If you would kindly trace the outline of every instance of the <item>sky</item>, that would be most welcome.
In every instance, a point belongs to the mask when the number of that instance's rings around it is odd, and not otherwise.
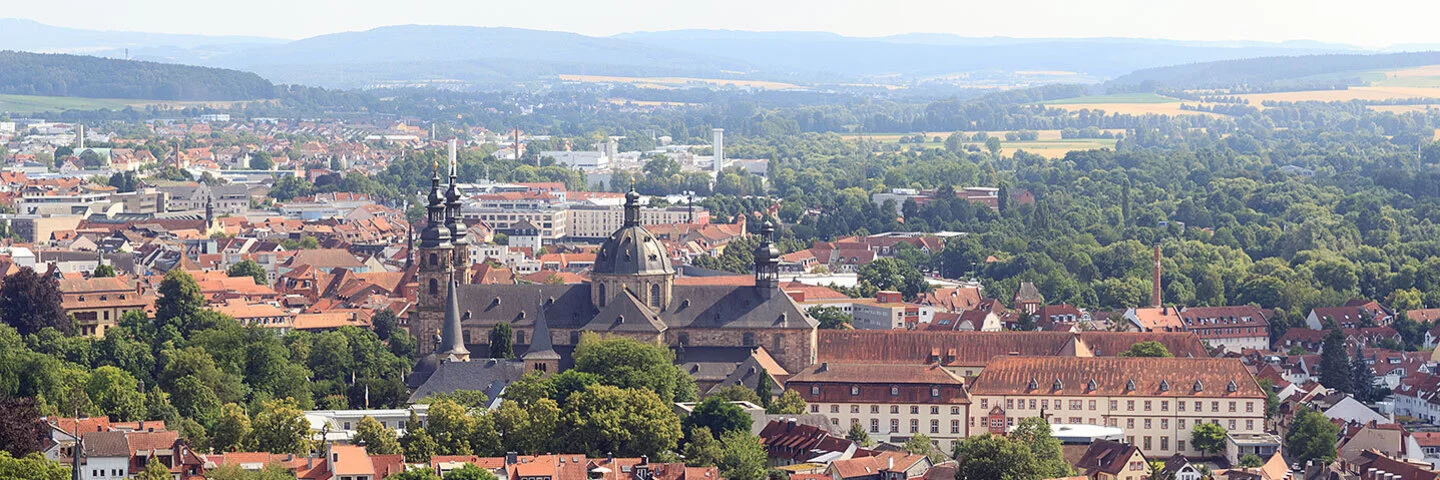
[[[291,39],[398,24],[430,24],[510,27],[566,31],[601,37],[625,32],[684,29],[781,30],[824,31],[850,36],[877,36],[905,33],[947,33],[965,36],[1159,38],[1181,40],[1310,40],[1376,47],[1407,43],[1440,43],[1440,32],[1432,24],[1440,15],[1440,0],[1205,0],[711,0],[399,0],[50,0],[43,2],[6,1],[0,17],[26,18],[53,25],[91,29],[222,35],[248,35]]]

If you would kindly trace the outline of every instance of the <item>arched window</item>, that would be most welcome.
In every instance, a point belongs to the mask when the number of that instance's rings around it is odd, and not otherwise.
[[[662,300],[661,295],[661,288],[659,284],[652,284],[650,287],[650,306],[656,308],[660,308]]]
[[[438,294],[438,279],[433,278],[429,280],[429,294],[434,295]]]
[[[597,289],[598,287],[598,307],[604,307],[608,301],[606,285],[603,283],[599,283]]]
[[[430,253],[429,256],[429,263],[431,266],[435,266],[439,264],[438,257],[439,256],[435,253]]]

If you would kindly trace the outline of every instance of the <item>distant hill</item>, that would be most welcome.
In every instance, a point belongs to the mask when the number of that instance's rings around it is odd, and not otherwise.
[[[24,19],[0,18],[0,50],[11,50],[41,53],[68,53],[123,58],[128,54],[130,59],[163,61],[177,63],[197,63],[219,54],[262,46],[284,43],[288,40],[259,37],[190,35],[118,31],[89,30],[52,26]]]
[[[1289,84],[1320,87],[1365,84],[1364,72],[1376,70],[1440,64],[1440,52],[1424,52],[1381,54],[1339,54],[1296,56],[1281,56],[1186,64],[1139,70],[1107,82],[1107,86],[1122,90],[1140,87],[1162,89],[1199,89],[1247,86],[1253,88]]]
[[[274,85],[257,74],[232,70],[148,62],[119,60],[69,54],[40,54],[0,50],[0,93],[10,94],[132,99],[175,100],[180,101],[245,100],[272,98],[275,93]]]
[[[1104,38],[1054,39],[980,38],[941,34],[912,34],[874,38],[860,38],[813,32],[758,32],[715,30],[677,30],[673,31],[626,33],[615,37],[687,52],[705,52],[746,62],[768,70],[789,73],[826,72],[845,76],[894,74],[909,76],[939,75],[962,72],[1009,71],[1071,71],[1102,77],[1115,77],[1138,69],[1182,63],[1266,56],[1333,52],[1351,48],[1307,42],[1283,43],[1242,42],[1192,42],[1140,39]]]

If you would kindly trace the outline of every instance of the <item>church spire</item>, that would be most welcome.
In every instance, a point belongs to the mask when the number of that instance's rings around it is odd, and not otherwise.
[[[440,344],[437,349],[438,353],[446,359],[458,361],[468,361],[470,353],[464,344],[463,333],[459,311],[457,292],[458,287],[453,270],[450,275],[444,320]]]
[[[451,235],[449,230],[445,224],[445,197],[440,188],[440,177],[438,171],[438,161],[432,164],[432,185],[428,196],[427,215],[427,224],[421,235],[421,248],[434,248],[449,247]]]
[[[769,220],[763,224],[761,231],[762,241],[753,251],[755,275],[755,283],[762,297],[771,298],[779,286],[779,269],[780,251],[772,244],[772,238],[775,230],[774,226]]]
[[[625,195],[624,214],[624,227],[631,227],[639,225],[639,216],[640,208],[639,203],[640,195],[635,191],[633,183],[630,189]]]
[[[538,371],[548,374],[557,372],[560,356],[554,351],[552,339],[548,327],[548,321],[545,314],[545,305],[537,305],[537,317],[534,324],[530,343],[525,354],[521,356],[521,360],[526,366],[527,371]]]
[[[450,232],[453,243],[460,244],[464,243],[464,238],[466,234],[466,226],[460,218],[461,201],[461,195],[458,185],[458,166],[456,149],[457,145],[456,139],[451,139],[449,149],[449,187],[447,192],[445,205],[446,209],[445,223]]]

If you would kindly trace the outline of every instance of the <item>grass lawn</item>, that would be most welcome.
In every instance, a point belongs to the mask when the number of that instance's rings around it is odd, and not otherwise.
[[[1168,103],[1178,102],[1181,100],[1152,93],[1122,93],[1118,94],[1097,95],[1051,100],[1038,103],[1052,105],[1083,104],[1113,104],[1122,103],[1145,104]]]
[[[252,101],[177,101],[134,99],[114,99],[0,94],[0,113],[23,114],[70,110],[97,110],[102,109],[121,110],[127,107],[142,108],[150,106],[158,106],[172,108],[180,108],[200,106],[211,106],[222,108],[248,103]]]

